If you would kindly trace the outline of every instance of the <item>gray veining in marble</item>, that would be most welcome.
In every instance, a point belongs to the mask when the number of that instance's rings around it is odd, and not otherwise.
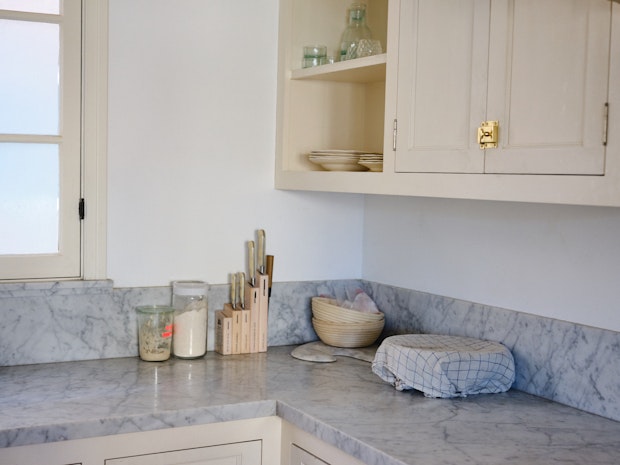
[[[113,288],[112,281],[68,281],[13,284],[0,284],[0,366],[57,362],[133,356],[138,355],[137,330],[134,309],[137,305],[156,304],[170,305],[171,300],[171,286],[144,288]],[[340,294],[345,286],[356,286],[360,282],[344,280],[295,283],[274,283],[270,305],[269,324],[269,346],[303,343],[317,338],[311,326],[310,297],[323,293]],[[222,308],[229,294],[229,285],[214,285],[209,288],[208,296],[209,314],[208,319],[207,350],[214,351],[214,312]]]
[[[495,465],[502,462],[520,465],[564,464],[615,465],[620,452],[620,423],[517,391],[452,399],[430,399],[415,391],[399,392],[372,373],[367,362],[344,357],[336,363],[323,364],[299,361],[290,356],[291,347],[271,347],[267,353],[225,357],[211,352],[203,359],[192,361],[173,359],[163,362],[141,362],[138,357],[0,368],[0,447],[4,447],[249,418],[277,415],[370,465],[427,464],[431,465],[466,464]]]
[[[433,333],[466,336],[496,341],[505,344],[511,351],[515,359],[516,377],[514,388],[613,419],[620,420],[620,333],[464,301],[393,287],[369,283],[370,293],[376,301],[379,307],[387,309],[385,334],[420,333]]]
[[[421,332],[469,336],[498,341],[510,348],[515,358],[517,373],[515,388],[620,421],[620,333],[594,328],[532,315],[360,280],[340,280],[284,283],[274,283],[270,305],[268,342],[270,347],[315,341],[317,337],[312,328],[310,303],[313,296],[322,295],[344,296],[348,290],[361,287],[373,297],[386,315],[385,335]],[[0,366],[137,356],[137,336],[134,307],[143,304],[170,304],[171,291],[169,286],[146,288],[114,288],[111,281],[49,282],[0,284]],[[214,312],[222,307],[228,296],[228,285],[214,285],[209,288],[209,323],[207,348],[212,352],[214,345]]]

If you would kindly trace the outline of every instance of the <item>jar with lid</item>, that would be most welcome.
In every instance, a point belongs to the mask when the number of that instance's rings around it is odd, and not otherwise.
[[[340,61],[343,61],[357,58],[357,48],[360,40],[365,39],[372,40],[372,35],[370,30],[366,23],[366,5],[362,3],[352,3],[348,10],[348,24],[342,35],[340,54]]]
[[[174,319],[174,326],[172,346],[174,356],[179,358],[190,359],[202,357],[206,354],[207,332],[207,315],[208,311],[207,300],[208,283],[200,281],[173,281],[172,286],[172,306],[175,310]]]
[[[143,361],[166,361],[170,356],[171,343],[173,334],[173,328],[174,310],[171,306],[153,305],[148,306],[136,306],[138,330],[139,356]]]

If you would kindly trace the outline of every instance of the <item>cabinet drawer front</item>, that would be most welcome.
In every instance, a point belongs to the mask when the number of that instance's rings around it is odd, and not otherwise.
[[[128,457],[109,459],[105,460],[106,465],[261,465],[261,441],[250,441],[241,443],[229,444],[150,454]]]

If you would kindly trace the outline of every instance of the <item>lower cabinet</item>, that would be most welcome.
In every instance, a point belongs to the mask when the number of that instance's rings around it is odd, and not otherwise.
[[[174,451],[105,460],[105,465],[179,465],[183,464],[202,465],[261,465],[261,440],[246,442]]]
[[[100,465],[274,465],[281,464],[280,446],[281,428],[281,418],[269,417],[176,428],[169,428],[153,431],[122,434],[75,440],[6,448],[0,448],[0,465]]]
[[[153,431],[122,434],[17,447],[0,448],[0,465],[103,465],[365,465],[361,461],[276,416],[193,426],[161,429]]]
[[[283,420],[282,423],[282,437],[281,441],[282,455],[282,465],[364,465],[363,462],[349,455],[336,447],[326,443],[319,439],[315,436],[306,432]]]
[[[290,461],[290,465],[331,465],[326,462],[311,454],[303,449],[299,447],[295,444],[292,444],[291,447]]]

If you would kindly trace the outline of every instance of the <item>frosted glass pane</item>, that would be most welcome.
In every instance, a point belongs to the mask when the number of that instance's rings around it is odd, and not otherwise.
[[[59,24],[54,24],[7,20],[0,20],[0,84],[0,133],[17,134],[34,134],[57,135],[59,130]]]
[[[30,144],[0,143],[0,254],[29,254],[58,253],[59,207],[59,165],[58,146],[54,144]]]
[[[54,14],[59,14],[59,0],[0,0],[0,9],[27,12]]]

